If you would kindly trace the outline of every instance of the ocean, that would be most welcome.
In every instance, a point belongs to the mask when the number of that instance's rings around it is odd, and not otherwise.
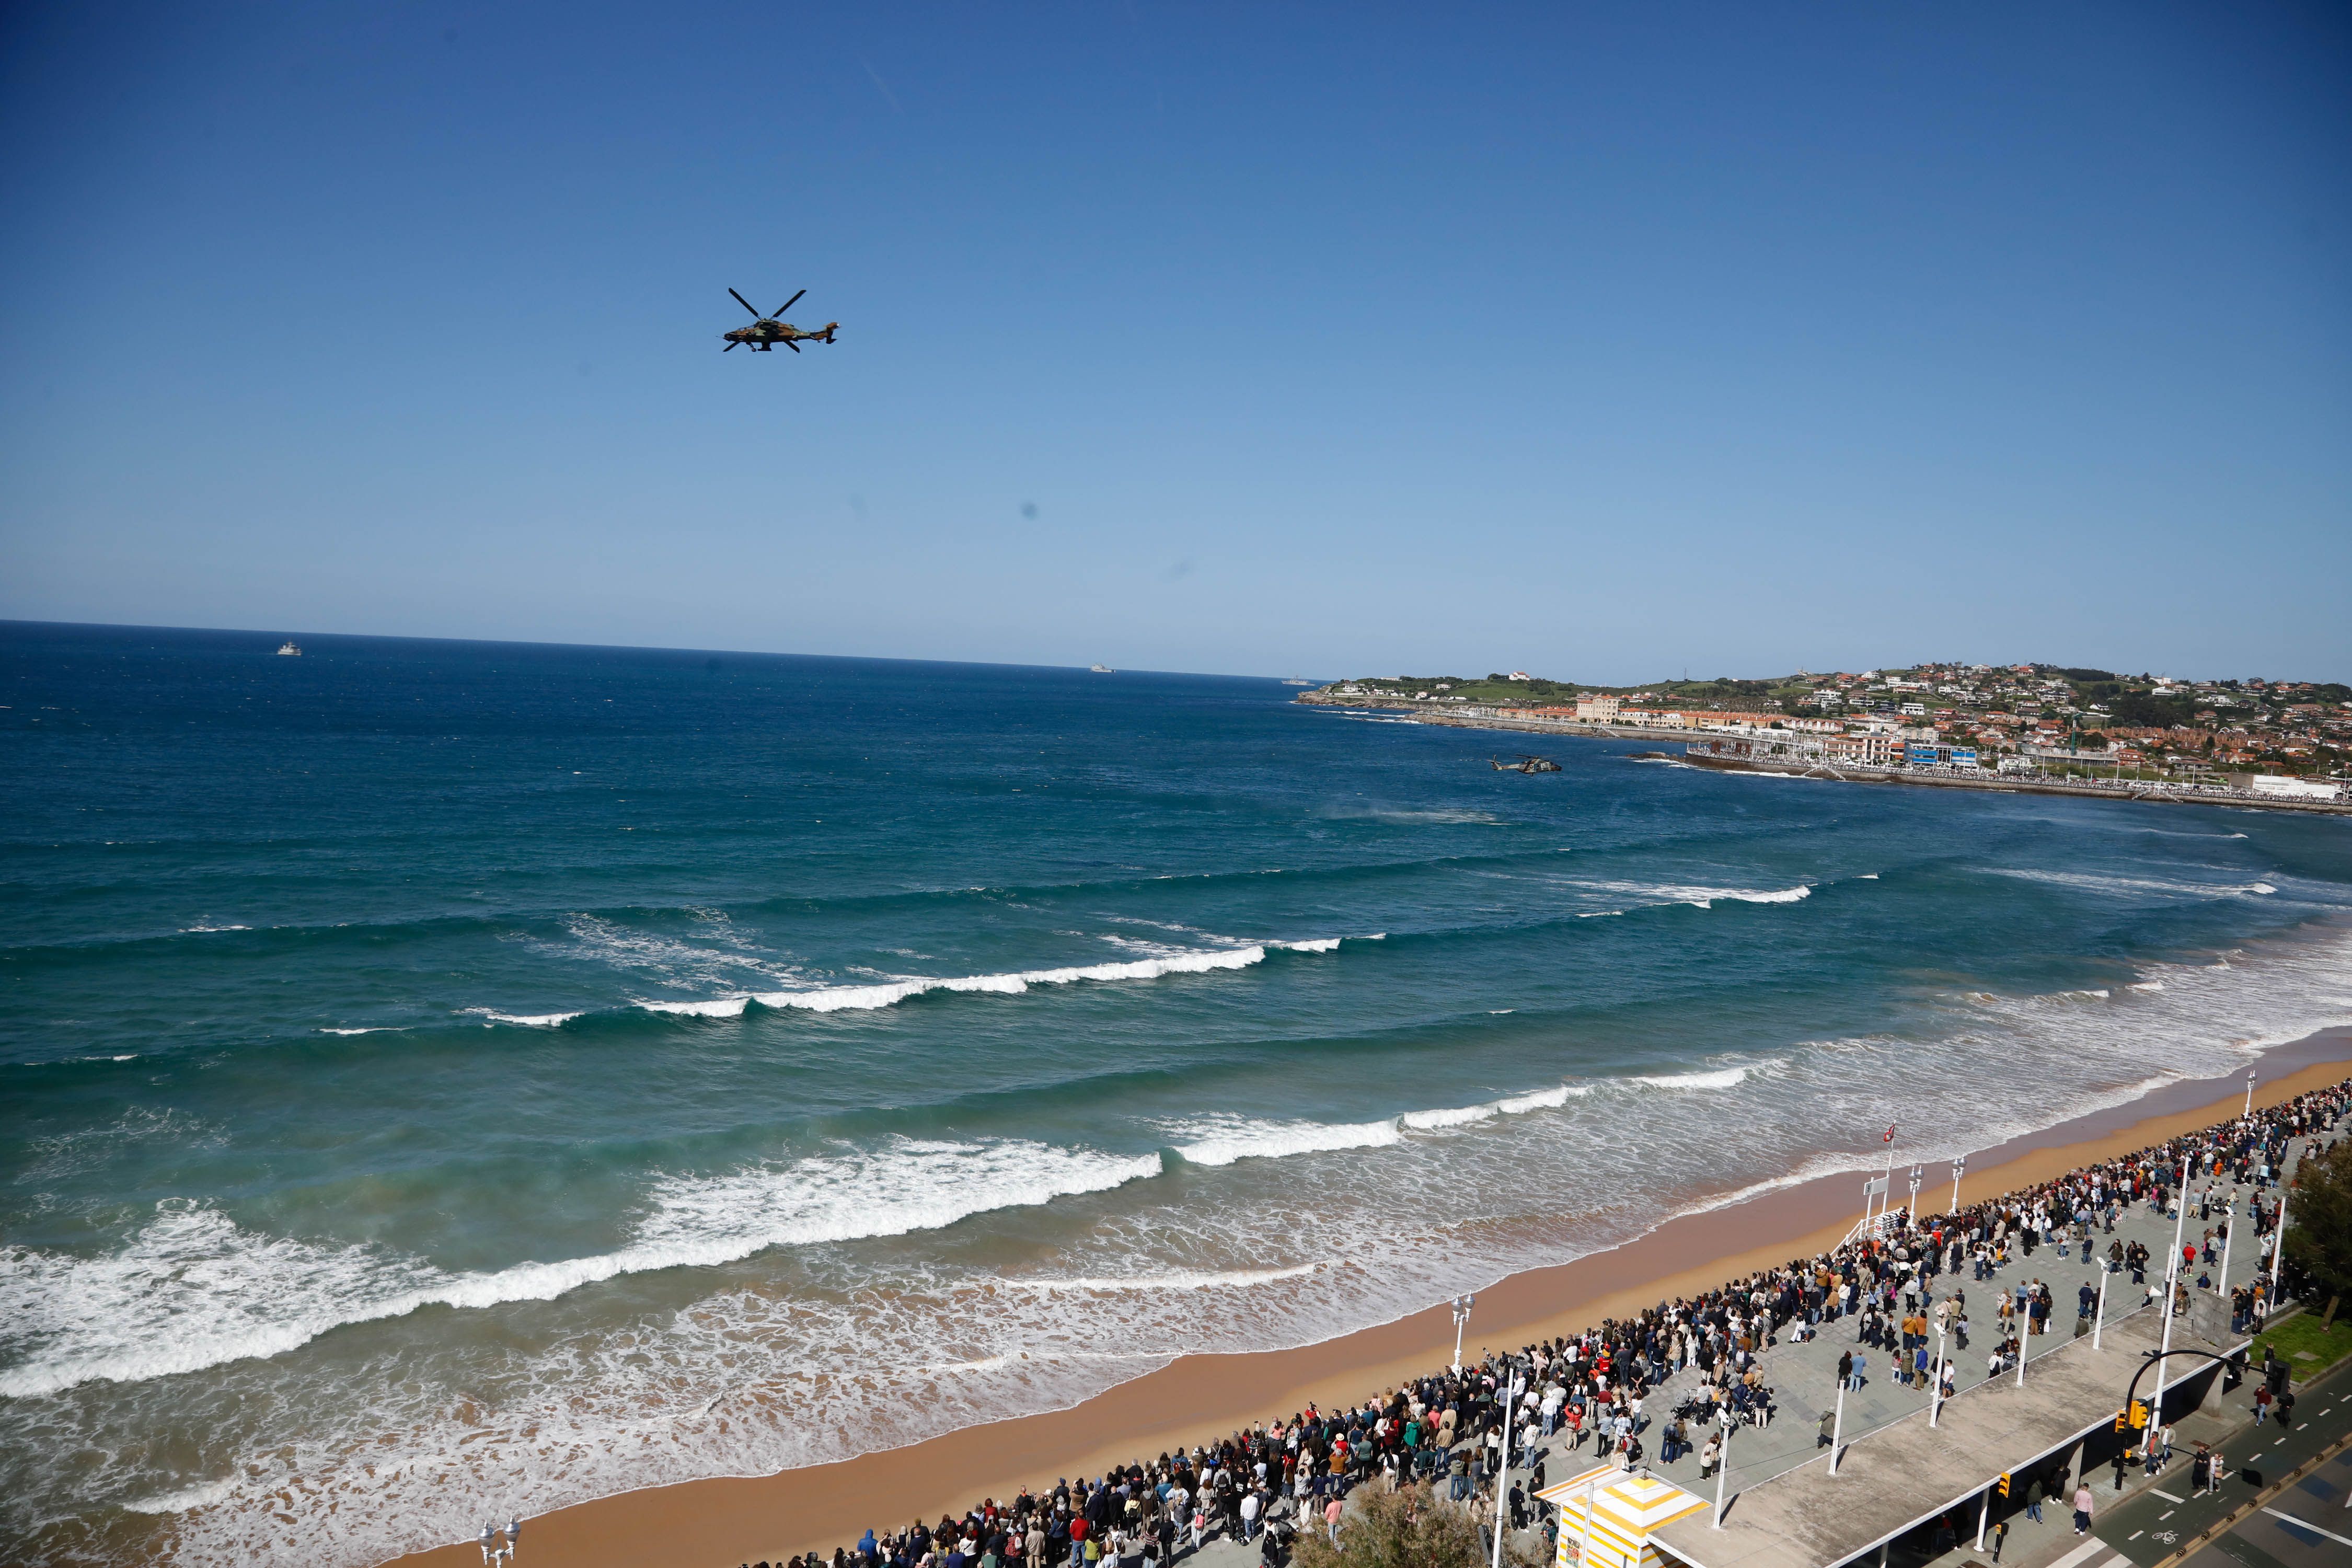
[[[280,658],[278,635],[0,625],[0,1556],[35,1563],[131,1562],[157,1542],[197,1568],[288,1555],[332,1568],[474,1534],[484,1521],[668,1480],[803,1466],[1076,1399],[1189,1352],[1291,1346],[1391,1319],[1521,1268],[1571,1260],[1687,1211],[1879,1156],[1941,1160],[2352,1020],[2352,831],[2332,818],[1732,776],[1629,759],[1630,743],[1549,739],[1558,774],[1493,771],[1528,740],[1306,710],[1275,679],[314,636]]]

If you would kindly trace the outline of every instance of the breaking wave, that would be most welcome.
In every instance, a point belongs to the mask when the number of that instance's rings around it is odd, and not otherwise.
[[[1330,937],[1286,941],[1272,941],[1226,948],[1163,951],[1148,957],[1112,963],[963,976],[914,976],[866,984],[747,993],[709,999],[641,999],[630,1005],[639,1011],[672,1016],[714,1018],[740,1016],[751,1007],[824,1013],[887,1008],[918,996],[938,993],[1018,995],[1038,986],[1149,980],[1174,974],[1243,969],[1263,963],[1272,951],[1325,954],[1336,951],[1347,938]],[[515,1015],[480,1007],[465,1010],[499,1022],[535,1026],[555,1026],[585,1015],[581,1012]],[[1373,933],[1352,940],[1381,941],[1386,933]]]
[[[1702,909],[1711,909],[1716,901],[1728,900],[1759,904],[1792,904],[1809,898],[1813,889],[1808,883],[1783,889],[1758,890],[1696,885],[1663,884],[1595,880],[1573,883],[1594,891],[1643,899],[1653,904],[1685,904]],[[1612,914],[1622,910],[1593,911]]]
[[[1355,1123],[1323,1123],[1303,1121],[1263,1121],[1231,1115],[1205,1117],[1182,1124],[1176,1135],[1191,1140],[1175,1145],[1175,1152],[1191,1164],[1218,1166],[1243,1160],[1389,1146],[1402,1142],[1407,1132],[1438,1131],[1545,1109],[1555,1109],[1592,1092],[1589,1085],[1562,1085],[1474,1105],[1413,1110],[1379,1121]]]
[[[2021,868],[1986,868],[1992,875],[2126,897],[2147,895],[2207,899],[2273,895],[2279,889],[2269,882],[2258,880],[2245,883],[2204,883]]]
[[[631,1243],[609,1253],[458,1274],[379,1247],[322,1244],[249,1230],[208,1203],[169,1198],[119,1252],[86,1258],[16,1245],[0,1248],[0,1342],[25,1358],[0,1371],[0,1398],[47,1395],[88,1381],[137,1382],[286,1352],[343,1325],[397,1317],[432,1304],[478,1310],[512,1301],[551,1300],[585,1285],[646,1270],[721,1266],[773,1247],[799,1247],[942,1228],[977,1214],[1111,1189],[1161,1172],[1158,1155],[1128,1156],[1017,1141],[953,1143],[897,1138],[874,1152],[850,1151],[713,1177],[667,1177],[649,1194],[649,1212]]]
[[[1746,1081],[1749,1069],[1744,1067],[1734,1067],[1723,1069],[1670,1075],[1636,1075],[1628,1081],[1655,1088],[1687,1089],[1711,1089],[1734,1088]]]

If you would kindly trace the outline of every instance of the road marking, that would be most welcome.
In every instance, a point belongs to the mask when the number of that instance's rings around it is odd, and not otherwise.
[[[2052,1563],[2048,1568],[2078,1568],[2099,1552],[2111,1549],[2103,1542],[2095,1538],[2075,1548]]]
[[[2271,1507],[2263,1506],[2260,1510],[2273,1516],[2292,1526],[2347,1546],[2352,1546],[2352,1538],[2339,1535]]]
[[[2154,1495],[2177,1505],[2181,1504],[2185,1500],[2162,1489],[2151,1487],[2147,1489]]]

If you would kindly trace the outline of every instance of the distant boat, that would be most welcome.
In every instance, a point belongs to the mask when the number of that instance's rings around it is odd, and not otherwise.
[[[1295,687],[1311,687],[1317,683],[1307,679],[1297,678],[1285,678],[1281,683]]]
[[[300,657],[303,651],[293,640],[289,639],[276,651],[279,657]]]
[[[1094,673],[1113,673],[1110,668],[1100,663],[1097,663],[1090,666],[1090,671]]]

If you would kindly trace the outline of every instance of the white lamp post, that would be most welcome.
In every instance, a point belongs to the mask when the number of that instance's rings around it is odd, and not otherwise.
[[[1935,1380],[1931,1392],[1930,1427],[1937,1426],[1942,1399],[1943,1377],[1946,1355],[1946,1326],[1939,1321],[1937,1324],[1938,1349],[1934,1375]]]
[[[1735,1418],[1727,1407],[1720,1415],[1722,1433],[1718,1459],[1717,1486],[1711,1527],[1719,1531],[1725,1502],[1725,1489],[1727,1477],[1729,1438]]]
[[[2234,1215],[2235,1196],[2234,1192],[2225,1200],[2223,1210],[2224,1251],[2218,1290],[2226,1302],[2231,1298],[2230,1269],[2236,1225]]]
[[[1492,1568],[1499,1568],[1505,1531],[1507,1523],[1506,1499],[1512,1434],[1518,1398],[1525,1386],[1522,1377],[1515,1371],[1508,1376],[1504,1404],[1503,1428],[1500,1463],[1494,1482],[1495,1529],[1492,1553]]]
[[[2272,1250],[2269,1302],[2271,1311],[2277,1309],[2280,1269],[2283,1261],[2285,1217],[2290,1190],[2284,1180],[2284,1171],[2282,1163],[2282,1180],[2280,1203],[2274,1223]]]
[[[2161,1349],[2168,1352],[2172,1334],[2176,1284],[2179,1269],[2182,1237],[2185,1232],[2186,1192],[2189,1177],[2189,1155],[2183,1154],[2177,1200],[2178,1205],[2175,1240],[2168,1257],[2166,1276],[2162,1342]]]
[[[1475,1303],[1475,1294],[1454,1297],[1450,1301],[1456,1335],[1456,1341],[1452,1365],[1453,1371],[1458,1374],[1461,1369],[1461,1354],[1464,1331]]]
[[[2257,1075],[2254,1069],[2250,1068],[2245,1076],[2247,1088],[2244,1114],[2245,1119],[2251,1119],[2251,1102]]]
[[[1842,1446],[1843,1413],[1848,1380],[1841,1376],[1838,1383],[1829,1471],[1832,1477],[1838,1473]]]
[[[2108,1271],[2105,1263],[2102,1259],[2100,1281],[2093,1336],[2095,1351],[2099,1350],[2104,1321],[2104,1305],[2108,1279]]]
[[[1966,1154],[1954,1158],[1952,1164],[1953,1195],[1951,1208],[1951,1212],[1958,1215],[1960,1205],[1959,1189],[1966,1164]]]
[[[1917,1220],[1917,1195],[1923,1181],[1924,1170],[1916,1163],[1909,1173],[1908,1184],[1910,1196],[1906,1213],[1906,1227],[1916,1226]]]

